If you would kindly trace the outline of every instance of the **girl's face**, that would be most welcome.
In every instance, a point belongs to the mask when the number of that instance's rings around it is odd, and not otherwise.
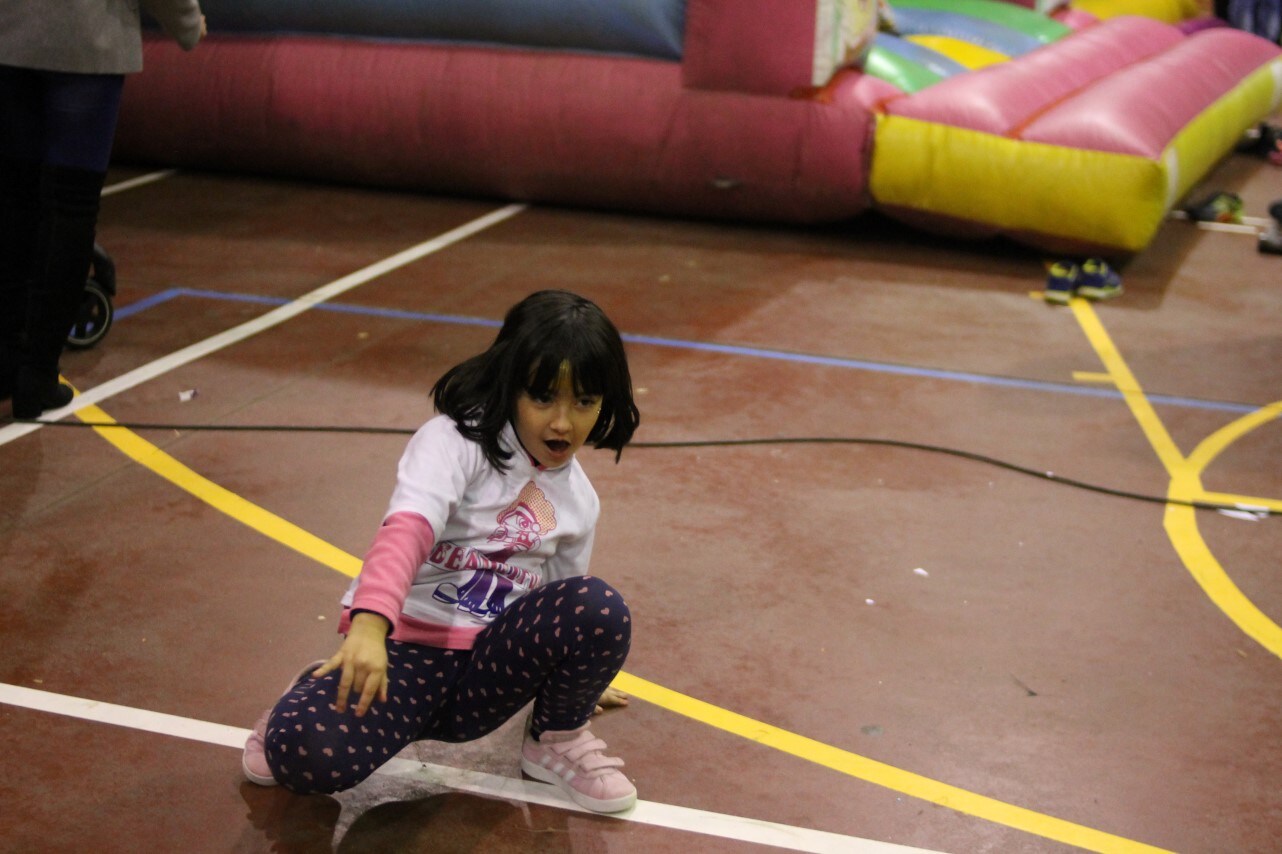
[[[576,394],[568,364],[563,364],[555,385],[547,394],[536,395],[523,390],[517,400],[515,429],[522,446],[544,468],[557,468],[568,463],[583,445],[595,425],[601,409],[602,399],[599,395]]]

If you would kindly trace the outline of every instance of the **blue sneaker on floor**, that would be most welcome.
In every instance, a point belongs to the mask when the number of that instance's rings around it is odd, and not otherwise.
[[[1077,291],[1078,295],[1094,300],[1106,300],[1120,295],[1123,291],[1120,276],[1102,258],[1090,258],[1081,265]]]
[[[1043,294],[1045,301],[1065,306],[1077,292],[1081,275],[1081,270],[1077,264],[1070,261],[1061,261],[1053,263],[1049,271],[1045,288]]]

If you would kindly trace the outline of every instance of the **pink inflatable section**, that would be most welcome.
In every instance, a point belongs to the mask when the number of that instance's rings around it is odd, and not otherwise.
[[[954,76],[906,98],[893,100],[885,107],[888,113],[1004,136],[1016,135],[1021,128],[1079,93],[1096,103],[1089,87],[1178,44],[1182,37],[1176,29],[1147,18],[1126,18],[1105,27],[1093,27],[1055,44],[1053,49],[1038,50],[1014,61],[990,67],[985,73]]]
[[[1182,129],[1190,125],[1202,110],[1253,72],[1277,57],[1277,51],[1261,39],[1242,40],[1236,31],[1222,29],[1204,33],[1198,38],[1179,41],[1123,74],[1111,75],[1078,96],[1063,101],[1027,125],[1019,136],[1026,141],[1046,143],[1154,158],[1161,157],[1169,141]],[[1164,34],[1137,34],[1133,44],[1166,42]],[[1236,140],[1239,132],[1227,129],[1229,140]],[[1149,25],[1148,19],[1126,19],[1131,22]]]
[[[812,85],[815,15],[810,3],[795,4],[796,15],[770,0],[689,0],[683,62],[460,44],[388,42],[324,37],[215,35],[189,55],[155,39],[146,44],[146,70],[128,84],[117,142],[118,156],[125,160],[315,178],[439,192],[710,217],[817,222],[844,219],[866,210],[867,149],[873,116],[856,102],[866,84],[856,76],[835,83],[820,100],[789,96]]]
[[[281,175],[453,194],[700,217],[802,223],[849,221],[872,206],[926,229],[972,235],[1007,235],[1041,249],[1131,253],[1145,246],[1172,205],[1253,125],[1278,107],[1282,84],[1282,51],[1263,39],[1225,27],[1186,35],[1176,27],[1145,18],[1119,17],[1090,25],[1008,62],[946,79],[910,95],[853,67],[862,54],[848,47],[826,57],[820,47],[833,43],[821,26],[850,6],[823,0],[687,0],[680,60],[508,46],[281,34],[217,34],[189,55],[157,39],[146,44],[146,70],[128,82],[116,147],[121,161]]]

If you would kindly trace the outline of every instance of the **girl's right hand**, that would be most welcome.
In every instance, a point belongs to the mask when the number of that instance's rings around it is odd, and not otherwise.
[[[359,697],[355,710],[356,717],[363,717],[376,698],[381,702],[386,702],[388,689],[386,637],[390,628],[386,619],[372,612],[362,612],[353,617],[348,634],[336,654],[314,673],[317,678],[341,669],[341,674],[335,708],[340,713],[347,711],[349,695],[355,690]]]

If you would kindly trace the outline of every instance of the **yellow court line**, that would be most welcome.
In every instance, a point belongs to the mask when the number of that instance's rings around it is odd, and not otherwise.
[[[1253,430],[1282,417],[1282,401],[1278,401],[1250,413],[1221,428],[1201,442],[1189,457],[1189,461],[1198,472],[1204,471],[1207,466],[1236,440]],[[1282,499],[1244,496],[1215,492],[1203,492],[1205,498],[1216,503],[1242,504],[1282,511]]]
[[[1172,476],[1186,468],[1187,463],[1142,390],[1140,385],[1100,322],[1089,301],[1074,296],[1070,301],[1069,305],[1091,344],[1104,365],[1108,374],[1149,440],[1163,466]]]
[[[1095,852],[1151,852],[1161,854],[1161,849],[983,796],[872,760],[754,720],[679,693],[624,672],[613,683],[623,691],[665,709],[856,778],[995,823]],[[120,427],[94,427],[95,431],[129,458],[234,519],[321,564],[353,577],[360,571],[360,560],[206,479],[128,429]],[[98,406],[88,406],[76,413],[83,422],[117,423]]]
[[[1074,297],[1069,303],[1080,325],[1155,451],[1170,478],[1168,497],[1176,501],[1208,501],[1200,473],[1230,444],[1248,432],[1281,416],[1282,403],[1271,404],[1226,425],[1201,442],[1196,450],[1186,458],[1180,452],[1088,301]],[[1234,583],[1207,545],[1198,528],[1196,508],[1168,503],[1164,517],[1164,527],[1181,561],[1212,602],[1247,635],[1276,656],[1282,659],[1282,629],[1249,600]]]
[[[1235,585],[1216,559],[1197,528],[1196,515],[1192,508],[1171,508],[1166,513],[1165,527],[1181,558],[1210,598],[1250,637],[1277,656],[1282,658],[1282,628],[1266,615]],[[1230,423],[1203,440],[1189,457],[1191,472],[1173,484],[1173,490],[1206,496],[1198,476],[1214,459],[1237,439],[1254,429],[1270,422],[1282,415],[1282,401],[1262,408]]]
[[[359,573],[361,561],[301,528],[259,507],[200,475],[131,431],[116,427],[105,428],[95,427],[94,431],[131,459],[225,514],[273,540],[347,576],[354,577]],[[80,420],[93,423],[117,423],[104,411],[93,404],[75,412]]]
[[[870,759],[757,721],[671,690],[625,672],[620,673],[613,684],[624,692],[666,709],[763,745],[865,781],[972,816],[1091,851],[1104,852],[1160,852],[1165,850],[993,799]]]
[[[1167,534],[1187,569],[1215,605],[1229,617],[1240,630],[1274,655],[1282,659],[1282,629],[1256,606],[1232,581],[1199,533],[1194,508],[1170,505],[1167,510],[1164,525]],[[1172,497],[1178,497],[1180,486],[1173,484]]]
[[[1253,430],[1282,416],[1282,400],[1268,405],[1248,414],[1221,428],[1202,441],[1189,457],[1189,461],[1198,472],[1202,471],[1221,453],[1235,441]]]

